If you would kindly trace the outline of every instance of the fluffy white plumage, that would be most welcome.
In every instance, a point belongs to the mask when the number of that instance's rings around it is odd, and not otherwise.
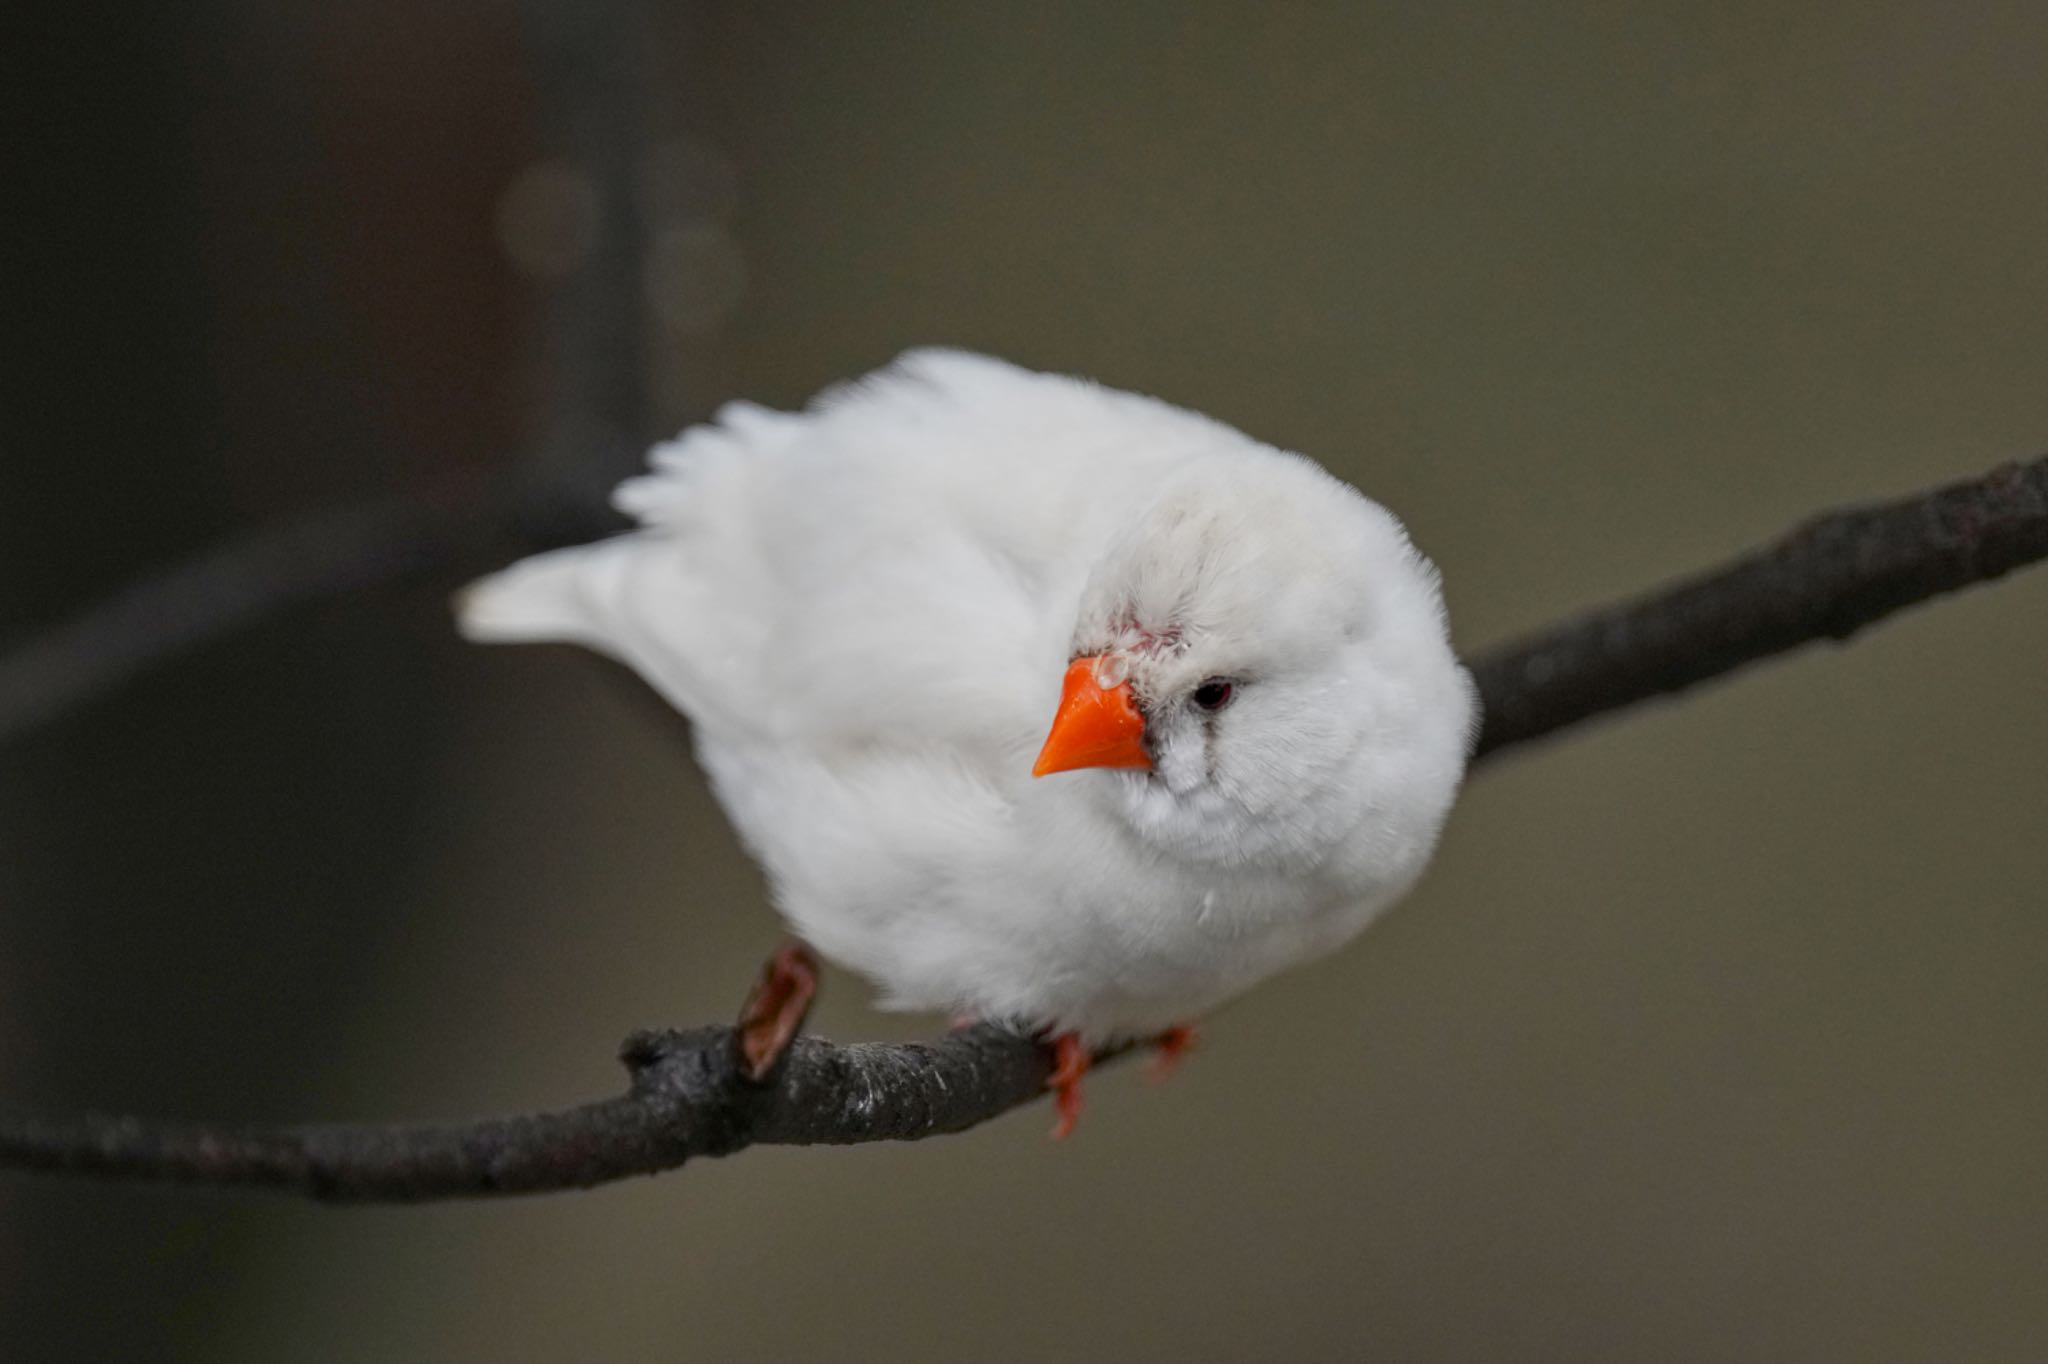
[[[739,402],[651,454],[652,472],[621,485],[614,499],[642,528],[606,542],[532,557],[475,585],[461,601],[461,626],[475,640],[572,640],[623,660],[693,719],[699,756],[730,816],[769,874],[779,908],[804,940],[878,984],[885,1004],[1009,1020],[1099,1040],[1150,1035],[1197,1018],[1272,973],[1332,951],[1405,890],[1423,869],[1461,778],[1475,707],[1469,680],[1450,651],[1437,578],[1391,514],[1309,462],[1170,404],[957,351],[921,350],[790,415]],[[1071,658],[1108,653],[1131,673],[1153,769],[1030,774]],[[1190,700],[1194,688],[1216,678],[1231,682],[1229,705],[1212,713]]]

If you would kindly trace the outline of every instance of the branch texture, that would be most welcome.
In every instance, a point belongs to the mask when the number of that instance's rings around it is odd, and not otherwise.
[[[60,1119],[0,1114],[0,1166],[215,1185],[277,1188],[337,1201],[404,1201],[579,1188],[764,1144],[837,1144],[912,1139],[965,1130],[1033,1100],[1043,1092],[1052,1064],[1038,1043],[992,1026],[973,1027],[930,1043],[840,1045],[798,1036],[758,1082],[749,1078],[735,1029],[714,1026],[634,1035],[623,1048],[630,1084],[622,1096],[552,1113],[446,1124],[232,1129],[91,1116]],[[1656,695],[1671,693],[1818,639],[1844,639],[1893,611],[2048,557],[2048,458],[1897,502],[1825,515],[1726,567],[1582,616],[1479,656],[1472,664],[1484,700],[1485,722],[1474,761]],[[316,594],[418,568],[380,521],[371,565],[340,571],[349,558],[320,540]],[[44,666],[63,666],[61,636],[45,644]],[[103,648],[123,614],[81,641]],[[229,622],[247,619],[253,604],[235,600]],[[19,658],[0,661],[0,679],[18,667]]]
[[[1728,565],[1607,608],[1597,609],[1482,654],[1470,663],[1485,707],[1478,757],[1712,678],[1818,639],[1843,640],[1900,608],[2003,575],[2048,556],[2048,457],[1893,502],[1820,515],[1769,546]]]
[[[412,1202],[463,1196],[566,1190],[671,1169],[694,1157],[725,1155],[755,1144],[809,1145],[916,1139],[964,1130],[1035,1098],[1052,1071],[1044,1049],[999,1028],[977,1025],[929,1043],[836,1045],[814,1038],[798,1037],[762,1083],[747,1079],[734,1028],[709,1026],[682,1031],[635,1033],[621,1050],[631,1080],[625,1095],[555,1112],[445,1124],[331,1125],[238,1129],[91,1116],[71,1118],[0,1117],[0,1166],[176,1182],[283,1189],[330,1201]]]

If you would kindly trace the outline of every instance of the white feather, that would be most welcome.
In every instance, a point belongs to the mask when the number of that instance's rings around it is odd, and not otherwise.
[[[604,543],[537,556],[478,583],[461,598],[461,626],[476,640],[572,640],[624,660],[695,721],[699,753],[731,817],[769,874],[779,908],[805,940],[876,981],[887,1004],[1007,1019],[1103,1039],[1152,1033],[1199,1016],[1271,973],[1334,949],[1406,888],[1423,868],[1460,779],[1475,703],[1448,645],[1436,575],[1389,513],[1312,465],[1202,416],[1150,399],[959,352],[924,349],[791,415],[738,403],[651,454],[651,470],[615,494],[642,529]],[[1028,775],[1072,656],[1129,647],[1156,770]],[[1237,700],[1213,718],[1184,704],[1187,691],[1212,676],[1237,678]]]

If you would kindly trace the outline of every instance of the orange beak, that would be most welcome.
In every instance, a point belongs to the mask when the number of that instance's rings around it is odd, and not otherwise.
[[[1035,776],[1091,767],[1150,769],[1153,765],[1142,744],[1146,722],[1138,709],[1128,681],[1104,688],[1096,677],[1100,656],[1077,658],[1065,673],[1063,696],[1049,734],[1032,770]]]

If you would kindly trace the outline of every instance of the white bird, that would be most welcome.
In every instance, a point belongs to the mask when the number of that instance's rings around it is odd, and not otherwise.
[[[622,484],[613,498],[641,527],[611,540],[531,557],[477,583],[460,599],[461,628],[477,641],[574,641],[623,661],[693,720],[698,756],[798,936],[878,986],[882,1004],[1012,1023],[1057,1039],[1060,1132],[1071,1128],[1091,1047],[1152,1038],[1177,1052],[1191,1023],[1266,977],[1333,951],[1403,893],[1424,869],[1461,778],[1476,716],[1474,689],[1450,648],[1438,577],[1391,513],[1303,458],[1165,402],[962,352],[924,349],[788,415],[737,401],[651,454],[652,472]]]

